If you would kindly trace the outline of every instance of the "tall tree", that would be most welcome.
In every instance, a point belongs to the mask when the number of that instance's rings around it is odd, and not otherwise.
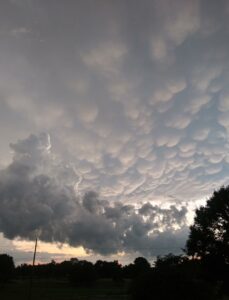
[[[222,187],[218,190],[214,192],[207,202],[206,206],[202,206],[196,210],[196,215],[194,220],[194,224],[190,228],[190,234],[186,246],[186,253],[192,256],[202,258],[209,256],[220,257],[226,264],[229,263],[229,186],[225,187]]]

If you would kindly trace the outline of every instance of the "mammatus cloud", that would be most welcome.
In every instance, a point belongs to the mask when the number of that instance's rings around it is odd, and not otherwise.
[[[229,112],[228,107],[228,6],[227,1],[198,0],[186,1],[176,0],[172,1],[145,0],[140,3],[129,1],[108,1],[104,4],[87,1],[69,1],[68,5],[45,2],[37,4],[32,0],[27,3],[12,1],[7,1],[2,4],[0,23],[0,32],[3,42],[0,48],[1,69],[0,74],[1,103],[0,116],[0,134],[2,138],[2,146],[0,152],[3,162],[10,160],[7,145],[13,140],[27,136],[31,132],[51,132],[54,148],[61,156],[74,163],[78,174],[82,179],[78,189],[82,194],[89,189],[96,190],[102,198],[126,199],[130,202],[137,202],[144,197],[146,201],[157,198],[168,200],[170,196],[184,200],[195,201],[208,195],[215,188],[228,182],[228,137],[229,127],[228,118]]]
[[[1,142],[0,155],[1,181],[14,184],[20,179],[21,183],[12,188],[20,197],[29,203],[42,212],[37,224],[53,219],[50,231],[53,236],[66,230],[70,240],[79,243],[74,234],[79,229],[73,224],[82,224],[82,231],[87,232],[89,227],[79,216],[83,215],[86,221],[89,215],[92,222],[104,222],[115,247],[126,250],[126,241],[132,248],[140,242],[148,250],[153,237],[155,243],[166,237],[166,231],[156,237],[148,223],[149,216],[144,216],[138,211],[146,201],[164,209],[162,214],[167,214],[165,210],[175,203],[180,207],[185,204],[193,208],[198,201],[206,199],[214,189],[229,182],[229,94],[228,90],[229,70],[229,42],[228,34],[229,6],[227,0],[162,0],[89,1],[83,0],[53,3],[49,1],[12,1],[0,2],[0,62],[0,130]],[[134,236],[135,227],[127,230],[124,220],[121,230],[106,214],[105,208],[118,206],[132,205],[132,212],[128,219],[141,224],[146,229],[141,241]],[[82,203],[87,191],[96,191],[98,195],[93,198],[103,202],[104,207],[92,214]],[[52,154],[47,137],[31,137],[25,141],[11,145],[14,156],[12,165],[8,143],[27,137],[31,132],[49,132],[52,138]],[[38,192],[31,195],[22,193],[28,185],[43,192],[44,204],[38,205],[36,199]],[[90,244],[83,243],[86,248],[96,248],[91,235]],[[55,218],[65,221],[61,231]],[[57,213],[53,213],[54,207],[46,203],[46,197],[56,207]],[[119,230],[127,233],[123,237],[118,234]],[[66,197],[65,201],[60,200],[59,193]],[[71,222],[66,218],[70,210]],[[168,234],[175,237],[169,228]],[[118,239],[121,246],[116,245]]]
[[[67,243],[72,246],[83,246],[87,251],[102,254],[111,254],[121,252],[137,252],[147,255],[155,255],[164,251],[168,252],[171,248],[178,252],[183,245],[184,227],[186,231],[186,217],[187,209],[183,206],[178,208],[171,204],[167,209],[148,203],[138,206],[127,204],[117,201],[112,203],[107,200],[101,200],[95,191],[88,191],[81,197],[75,192],[74,185],[77,180],[77,174],[68,166],[56,162],[51,150],[50,136],[44,133],[38,136],[32,135],[26,139],[10,145],[14,153],[12,163],[0,172],[0,202],[1,206],[0,217],[0,229],[8,239],[20,238],[33,240],[37,235],[42,241],[51,242]]]

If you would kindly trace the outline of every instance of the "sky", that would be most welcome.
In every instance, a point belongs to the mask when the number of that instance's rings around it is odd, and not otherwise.
[[[138,256],[144,256],[149,259],[172,252],[181,253],[187,239],[195,208],[204,203],[214,190],[229,182],[229,2],[225,0],[65,0],[1,0],[0,5],[0,183],[0,252],[6,252],[12,255],[17,263],[31,261],[35,238],[39,237],[37,261],[62,260],[73,256],[90,260],[103,259],[127,262]]]

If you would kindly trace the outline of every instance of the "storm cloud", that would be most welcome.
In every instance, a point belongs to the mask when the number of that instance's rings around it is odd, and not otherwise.
[[[188,211],[187,216],[190,225],[191,214],[199,202],[203,203],[214,190],[222,185],[228,185],[229,179],[229,5],[227,0],[141,0],[108,0],[28,1],[3,0],[0,4],[0,135],[1,139],[0,158],[2,202],[5,210],[1,217],[1,230],[10,238],[18,236],[31,239],[38,227],[43,240],[66,241],[75,245],[83,244],[86,249],[107,253],[139,249],[166,248],[182,244],[187,236],[187,225],[183,225],[184,205]],[[40,132],[49,132],[51,143],[48,135],[39,135]],[[20,225],[18,220],[19,212],[22,216]],[[31,211],[38,211],[35,217]],[[11,152],[7,147],[11,143]],[[30,216],[33,222],[27,222]]]
[[[82,196],[77,195],[74,184],[78,179],[71,167],[60,163],[52,154],[49,134],[41,134],[37,136],[33,135],[10,146],[14,153],[12,163],[0,172],[0,229],[8,239],[20,238],[32,240],[36,237],[45,242],[52,242],[67,243],[72,246],[83,246],[87,251],[106,255],[121,252],[137,252],[152,255],[160,252],[161,243],[165,243],[166,251],[172,247],[178,248],[182,246],[182,241],[171,243],[172,235],[179,234],[186,222],[187,209],[183,207],[177,208],[172,205],[166,209],[147,203],[137,207],[133,205],[126,205],[120,201],[110,202],[106,200],[101,200],[96,192],[88,191]]]

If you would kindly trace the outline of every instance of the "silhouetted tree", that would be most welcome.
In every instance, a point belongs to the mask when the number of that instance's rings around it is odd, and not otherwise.
[[[6,254],[0,254],[0,283],[3,283],[8,281],[13,278],[15,267],[14,262],[12,257]]]
[[[123,276],[124,278],[128,278],[130,279],[135,277],[136,269],[134,264],[133,263],[123,266],[122,270]]]
[[[142,257],[137,257],[134,261],[134,265],[140,269],[141,269],[145,270],[150,268],[150,264],[147,260],[146,258]]]
[[[150,263],[143,257],[137,257],[134,261],[134,263],[129,264],[122,267],[122,271],[124,279],[125,278],[133,278],[137,277],[143,273],[147,273],[151,268]]]
[[[132,299],[137,300],[143,299],[146,300],[185,300],[216,300],[217,297],[214,286],[212,286],[197,276],[197,273],[192,271],[191,265],[197,262],[189,260],[187,258],[170,254],[164,257],[159,257],[156,262],[154,268],[138,277],[134,279],[131,290]]]
[[[82,261],[78,261],[72,264],[72,267],[70,271],[69,278],[70,281],[73,285],[77,286],[82,285],[89,286],[93,284],[97,278],[97,275],[94,267],[92,263],[84,260]]]
[[[206,206],[202,206],[196,210],[196,215],[194,220],[194,224],[190,228],[190,234],[186,246],[186,253],[191,256],[201,258],[205,257],[209,255],[223,259],[225,264],[229,264],[229,186],[227,187],[222,187],[218,190],[214,192],[210,199],[207,202]]]
[[[200,260],[202,272],[202,276],[205,280],[221,287],[219,290],[223,293],[229,294],[229,186],[225,187],[222,187],[218,190],[214,192],[212,196],[208,200],[205,206],[202,206],[196,210],[196,215],[194,220],[194,224],[190,227],[190,232],[185,251],[189,255]]]
[[[168,270],[170,268],[177,267],[177,266],[182,264],[184,261],[188,260],[188,258],[184,256],[178,255],[174,255],[171,253],[167,254],[169,255],[162,256],[158,256],[157,259],[155,263],[155,268],[157,269],[164,270]]]
[[[135,276],[138,276],[149,271],[151,267],[149,262],[148,262],[146,258],[142,257],[137,257],[134,261],[134,270]]]
[[[98,260],[95,264],[94,266],[97,273],[100,278],[112,278],[114,281],[119,282],[122,280],[122,267],[118,262],[118,261],[109,262],[107,261]]]

